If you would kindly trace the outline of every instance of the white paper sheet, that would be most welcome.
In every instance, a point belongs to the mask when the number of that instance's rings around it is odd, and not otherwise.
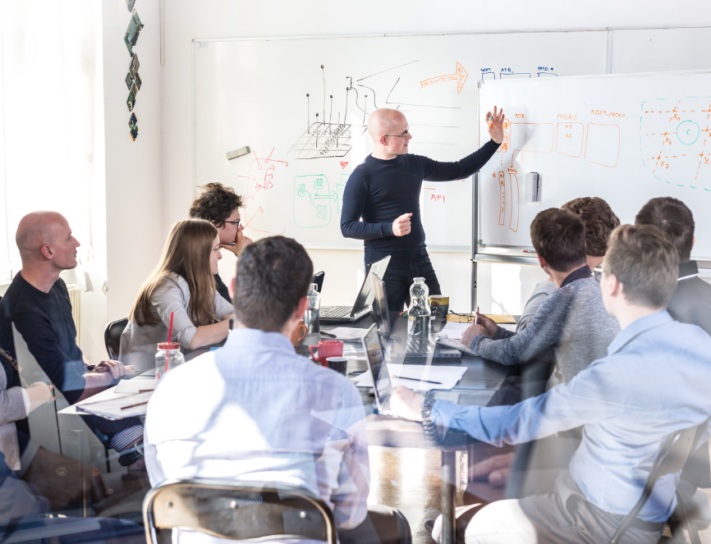
[[[366,334],[369,329],[363,328],[341,327],[337,327],[324,332],[324,336],[330,338],[335,335],[335,339],[346,341],[358,341]]]
[[[114,393],[119,394],[136,394],[142,391],[154,390],[157,384],[157,380],[154,378],[147,378],[139,376],[126,380],[121,380],[117,386],[113,390]]]
[[[440,334],[444,337],[457,340],[461,340],[463,332],[472,324],[468,323],[447,322],[445,326],[442,330]]]
[[[122,419],[135,416],[145,415],[147,411],[147,403],[154,392],[149,392],[132,395],[124,396],[112,399],[93,402],[89,399],[85,402],[75,405],[78,411],[92,414],[111,419]],[[128,406],[132,406],[131,408],[121,409]]]
[[[388,364],[388,368],[394,388],[401,385],[413,389],[422,391],[439,390],[451,390],[465,374],[467,367],[461,366],[431,366]],[[356,378],[355,384],[360,387],[373,387],[373,380],[370,372],[365,372]],[[426,380],[440,383],[429,383],[419,380]]]

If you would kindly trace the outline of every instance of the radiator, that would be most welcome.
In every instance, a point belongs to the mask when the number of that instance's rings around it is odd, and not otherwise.
[[[81,292],[77,284],[68,284],[67,287],[72,308],[72,315],[75,325],[77,333],[76,336],[76,344],[80,346],[81,344]]]

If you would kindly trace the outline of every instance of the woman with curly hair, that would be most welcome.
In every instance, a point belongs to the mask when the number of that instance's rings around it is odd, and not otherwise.
[[[242,234],[245,226],[241,223],[240,208],[244,206],[242,197],[235,192],[233,188],[217,183],[209,183],[199,188],[200,192],[191,205],[189,211],[189,216],[194,219],[202,219],[211,222],[218,229],[220,240],[220,247],[229,250],[238,258],[244,248],[253,241]],[[214,274],[217,290],[228,302],[232,303],[228,288],[217,273]]]

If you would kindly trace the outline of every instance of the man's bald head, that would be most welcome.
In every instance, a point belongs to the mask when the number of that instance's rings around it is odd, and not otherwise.
[[[43,211],[41,212],[33,212],[23,217],[19,223],[16,235],[16,242],[23,260],[34,256],[39,257],[39,250],[45,245],[54,245],[61,230],[70,229],[66,218],[57,212]]]
[[[367,128],[369,134],[376,143],[382,135],[393,134],[395,125],[404,124],[407,129],[407,121],[404,115],[396,109],[383,108],[375,110],[369,117]]]

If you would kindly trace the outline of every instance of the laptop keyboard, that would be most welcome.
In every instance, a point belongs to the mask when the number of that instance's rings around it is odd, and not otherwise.
[[[324,318],[350,317],[352,313],[353,307],[351,306],[329,306],[321,309],[319,314],[320,318]]]
[[[419,338],[408,337],[408,342],[405,356],[403,360],[403,364],[421,365],[426,365],[433,351],[432,364],[458,364],[462,359],[455,357],[446,357],[438,356],[436,349],[436,342],[432,341],[424,341]]]

